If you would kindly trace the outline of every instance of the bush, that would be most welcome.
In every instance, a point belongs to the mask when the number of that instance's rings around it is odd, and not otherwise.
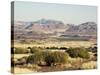
[[[14,49],[13,49],[15,54],[22,54],[29,53],[27,49],[19,47],[18,47]]]
[[[74,48],[69,48],[69,49],[65,51],[72,57],[78,57],[79,51],[78,49]]]
[[[83,48],[70,48],[67,50],[66,51],[70,56],[74,58],[77,57],[85,58],[89,58],[89,54],[87,49]]]
[[[67,50],[67,48],[65,47],[60,47],[60,49]]]
[[[50,65],[62,64],[67,62],[67,58],[68,58],[66,53],[62,52],[51,52],[53,53],[49,53],[47,57],[46,56],[45,60],[47,64],[47,65],[52,66]]]
[[[31,49],[30,47],[30,52],[33,53],[40,52],[41,50],[41,48],[36,47],[32,47]]]
[[[52,47],[46,47],[46,49],[59,49],[59,48],[54,46]]]
[[[40,64],[45,61],[46,60],[44,60],[46,55],[45,52],[38,52],[34,53],[34,54],[29,56],[27,59],[27,63],[34,64],[42,65]]]
[[[95,47],[89,47],[88,49],[90,52],[97,53],[97,48],[98,50],[97,46],[93,46]]]
[[[79,50],[79,57],[84,58],[89,58],[90,56],[87,50],[83,49],[84,50]]]
[[[67,54],[63,52],[38,52],[34,54],[29,56],[27,59],[27,63],[34,64],[42,65],[42,63],[45,63],[45,65],[52,66],[50,65],[61,64],[66,63],[67,59]]]

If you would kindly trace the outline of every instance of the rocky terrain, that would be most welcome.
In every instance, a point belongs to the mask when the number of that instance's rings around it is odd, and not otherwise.
[[[67,37],[78,38],[76,37],[81,38],[85,38],[96,39],[97,37],[96,38],[97,32],[97,24],[94,22],[86,22],[78,25],[70,24],[65,24],[61,21],[52,20],[46,19],[42,19],[32,22],[15,21],[14,20],[14,24],[12,24],[12,26],[14,25],[14,29],[11,30],[14,31],[14,38],[17,39],[26,38],[24,39],[29,38],[27,39],[41,38],[56,37],[58,38],[61,37],[59,38],[63,37]]]

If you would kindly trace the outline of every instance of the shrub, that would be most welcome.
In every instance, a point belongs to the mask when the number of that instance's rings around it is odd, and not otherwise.
[[[37,52],[31,55],[27,58],[27,63],[36,64],[41,65],[42,62],[44,62],[45,56],[46,56],[44,52]]]
[[[67,62],[67,58],[68,58],[66,53],[62,52],[51,52],[53,53],[49,53],[45,59],[45,60],[47,64],[47,65],[52,66],[50,65],[62,64]]]
[[[98,50],[97,46],[93,46],[95,47],[89,47],[88,49],[90,52],[97,53],[97,48]]]
[[[67,49],[66,47],[60,47],[60,49],[68,50]]]
[[[57,47],[53,46],[51,47],[46,47],[46,49],[60,49]]]
[[[65,51],[72,57],[78,57],[78,53],[79,53],[77,49],[75,48],[69,48],[69,49]]]
[[[36,47],[32,47],[31,49],[30,47],[30,52],[33,53],[35,53],[41,51],[41,48]]]
[[[62,64],[67,62],[67,54],[63,52],[36,52],[38,53],[34,53],[34,54],[29,56],[27,59],[27,63],[34,64],[42,65],[43,62],[47,64],[44,65],[52,66],[50,65]]]
[[[31,50],[33,48],[30,47],[28,47],[26,48]]]
[[[90,56],[87,50],[83,49],[81,50],[79,50],[79,57],[85,58],[89,58]]]
[[[14,49],[14,53],[17,54],[23,54],[28,53],[28,50],[24,48],[18,47]]]
[[[75,57],[88,58],[90,57],[87,49],[83,48],[70,48],[67,50],[66,51],[71,57],[75,58]]]
[[[95,53],[94,56],[97,57],[97,53]]]

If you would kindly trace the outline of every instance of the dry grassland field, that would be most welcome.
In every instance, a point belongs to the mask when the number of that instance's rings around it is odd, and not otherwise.
[[[22,43],[24,44],[18,43],[14,43],[14,47],[24,47],[22,48],[27,47],[53,47],[51,46],[60,47],[68,47],[66,48],[73,47],[90,47],[96,44],[96,41],[57,41],[59,42],[55,41],[57,42],[51,41],[36,41],[38,42],[34,42],[30,44],[28,44]]]
[[[95,54],[95,52],[88,51],[90,52],[88,52],[90,56],[87,60],[87,58],[85,59],[86,58],[76,57],[74,58],[69,55],[68,54],[67,62],[63,64],[59,65],[52,66],[50,67],[51,66],[46,66],[46,64],[44,65],[40,65],[40,66],[36,64],[32,64],[34,65],[24,63],[24,58],[28,58],[30,56],[35,54],[33,53],[19,53],[15,54],[17,53],[12,54],[12,56],[14,60],[13,63],[14,61],[13,65],[14,63],[14,68],[12,65],[12,72],[15,73],[29,73],[36,72],[34,73],[39,72],[47,72],[58,71],[77,70],[92,69],[96,69],[97,67],[97,63],[96,58],[98,57],[94,56]],[[27,50],[28,47],[35,48],[33,47],[40,48],[39,50],[42,51],[49,52],[47,51],[54,52],[61,52],[65,53],[66,49],[59,49],[63,47],[68,49],[69,48],[87,48],[94,47],[96,43],[96,41],[42,41],[44,40],[40,41],[41,40],[37,41],[39,40],[36,41],[35,39],[35,42],[29,43],[23,43],[15,42],[14,47],[15,48],[21,48],[25,50],[23,51]],[[54,47],[56,48],[48,49],[46,48],[52,48],[50,47]],[[23,60],[23,64],[22,62]]]

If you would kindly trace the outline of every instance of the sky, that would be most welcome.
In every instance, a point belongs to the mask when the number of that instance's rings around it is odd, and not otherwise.
[[[92,21],[97,23],[97,7],[95,6],[77,5],[63,4],[47,3],[41,3],[31,2],[15,1],[14,4],[14,20],[17,21],[25,21],[29,22],[27,21],[33,21],[31,22],[39,20],[43,18],[47,19],[58,20],[68,24],[68,23],[73,24],[80,24],[85,22]]]

